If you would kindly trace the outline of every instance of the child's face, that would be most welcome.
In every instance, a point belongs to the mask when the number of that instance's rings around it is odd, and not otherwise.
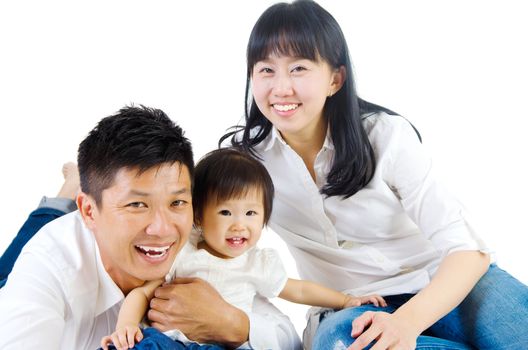
[[[256,244],[260,237],[263,226],[264,216],[263,196],[259,191],[251,190],[244,197],[237,199],[231,199],[223,202],[215,203],[208,203],[204,209],[202,222],[200,224],[203,234],[204,239],[207,244],[209,252],[221,258],[233,258],[241,255]]]
[[[270,55],[268,58],[255,64],[251,78],[253,96],[258,107],[264,115],[281,133],[285,138],[299,136],[311,137],[320,130],[324,130],[323,107],[328,96],[334,93],[339,89],[342,76],[342,72],[333,70],[325,60],[314,61],[297,57]]]

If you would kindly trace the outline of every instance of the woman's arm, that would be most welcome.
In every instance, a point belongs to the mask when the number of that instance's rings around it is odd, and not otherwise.
[[[489,267],[489,255],[478,251],[459,251],[450,254],[444,259],[430,283],[406,303],[392,314],[377,312],[367,312],[353,321],[352,336],[357,338],[348,349],[353,350],[362,349],[377,338],[375,349],[387,349],[396,346],[400,349],[414,349],[417,337],[426,329],[457,306],[467,295]]]
[[[280,298],[296,303],[338,309],[357,306],[364,304],[371,303],[377,306],[387,306],[384,300],[381,296],[375,295],[360,297],[356,297],[342,293],[313,282],[309,281],[292,279],[288,279],[283,289],[279,295]]]

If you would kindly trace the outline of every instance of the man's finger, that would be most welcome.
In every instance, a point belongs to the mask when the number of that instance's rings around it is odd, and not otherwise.
[[[163,331],[167,330],[165,326],[163,326],[167,324],[167,320],[165,314],[157,310],[151,309],[147,312],[147,316],[151,323],[154,327],[159,329],[159,330]],[[160,327],[159,327],[154,324],[161,325]]]
[[[161,298],[155,297],[156,298],[152,298],[149,304],[150,308],[158,311],[162,311],[167,309],[168,308],[169,300],[165,298]]]
[[[176,277],[169,283],[174,284],[187,284],[195,282],[199,279],[195,277]]]

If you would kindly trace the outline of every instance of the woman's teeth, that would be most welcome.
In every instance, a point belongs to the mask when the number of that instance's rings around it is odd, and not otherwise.
[[[289,111],[297,108],[298,106],[298,104],[294,104],[282,105],[274,104],[273,107],[277,110],[283,112]]]

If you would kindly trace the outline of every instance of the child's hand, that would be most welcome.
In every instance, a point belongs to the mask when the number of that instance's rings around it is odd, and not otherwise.
[[[108,350],[108,344],[113,343],[114,347],[119,350],[126,350],[134,347],[135,343],[142,341],[143,337],[141,330],[137,325],[127,325],[115,330],[115,332],[108,336],[103,337],[101,341],[101,346],[104,350]]]
[[[374,294],[375,295],[370,295],[358,297],[356,297],[349,295],[346,296],[345,301],[343,307],[344,308],[354,307],[366,304],[372,304],[378,307],[380,306],[384,307],[388,306],[387,305],[385,301],[381,296]]]

